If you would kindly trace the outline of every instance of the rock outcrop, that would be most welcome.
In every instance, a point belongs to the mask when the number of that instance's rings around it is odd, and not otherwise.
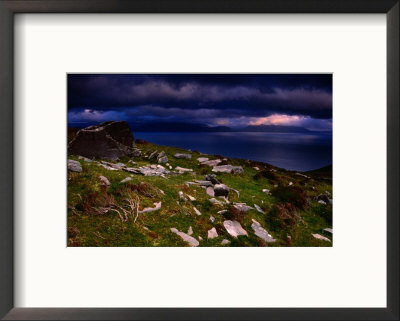
[[[123,121],[109,121],[98,125],[85,128],[78,131],[73,139],[69,142],[68,147],[69,153],[83,156],[89,158],[99,158],[115,160],[123,156],[132,156],[138,154],[137,150],[133,148],[134,146],[133,134],[127,122]]]

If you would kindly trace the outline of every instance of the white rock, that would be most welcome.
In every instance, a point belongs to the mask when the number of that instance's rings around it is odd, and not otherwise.
[[[232,203],[234,204],[233,207],[240,212],[246,213],[247,212],[251,209],[253,209],[253,207],[246,205],[248,204],[242,203]]]
[[[212,182],[205,180],[194,180],[195,183],[200,185],[203,186],[211,186],[213,185]]]
[[[208,195],[212,197],[216,196],[215,195],[214,188],[212,186],[208,186],[206,190],[207,195]]]
[[[326,228],[322,230],[326,232],[328,233],[333,234],[333,230],[330,228]]]
[[[188,233],[186,234],[191,235],[193,234],[193,230],[191,226],[190,226],[188,230]]]
[[[330,239],[319,234],[312,234],[313,237],[317,239],[329,242],[331,242],[331,241]]]
[[[82,156],[78,156],[78,158],[84,160],[86,162],[94,162],[92,160]]]
[[[215,159],[217,160],[208,160],[201,163],[203,165],[207,165],[212,167],[217,166],[220,162],[221,164],[221,160],[219,159]]]
[[[223,222],[223,224],[227,231],[230,235],[236,238],[237,237],[240,235],[248,235],[247,233],[242,227],[239,222],[235,221],[227,220]]]
[[[254,204],[255,209],[259,212],[263,214],[265,214],[265,212],[256,204]]]
[[[265,194],[269,195],[270,191],[269,189],[263,189],[262,192],[267,193]]]
[[[183,192],[181,191],[178,192],[180,200],[185,201],[186,201],[186,199]]]
[[[198,216],[202,215],[200,211],[195,207],[193,207],[193,209],[197,215],[200,215]]]
[[[222,239],[221,245],[226,245],[230,243],[230,241],[226,239],[224,239],[223,241]]]
[[[125,179],[121,180],[120,184],[121,183],[124,183],[132,180],[132,178],[130,177],[126,177]]]
[[[198,236],[199,241],[202,241],[204,239],[200,236]]]
[[[110,182],[109,181],[106,177],[102,176],[99,176],[100,182],[101,180],[101,185],[110,186]]]
[[[227,210],[221,210],[216,213],[221,214],[223,214],[229,211]]]
[[[201,163],[209,160],[209,158],[203,157],[199,157],[201,158],[197,158],[198,162],[200,162]]]
[[[223,165],[222,165],[218,166],[214,166],[212,170],[214,172],[232,173],[243,173],[243,169],[242,166]]]
[[[326,202],[322,200],[318,200],[318,202],[319,204],[326,205]]]
[[[192,196],[188,194],[185,195],[191,200],[189,201],[197,201],[195,200],[197,199]]]
[[[289,184],[287,185],[292,186],[293,184],[293,182],[289,182]]]
[[[214,226],[212,229],[208,230],[208,239],[212,239],[218,237],[218,234]]]
[[[257,167],[252,167],[256,170],[259,171],[259,168]]]
[[[197,241],[194,237],[190,236],[185,233],[180,231],[175,228],[171,228],[170,231],[174,233],[181,237],[181,238],[191,246],[195,247],[199,245],[199,241]]]
[[[194,169],[183,168],[178,166],[174,169],[180,172],[192,172],[193,170]]]
[[[68,159],[67,165],[68,171],[81,172],[82,172],[82,168],[80,162],[78,161]]]
[[[191,159],[192,157],[192,155],[191,154],[177,153],[173,156],[176,158],[181,159]]]
[[[213,224],[215,222],[215,218],[212,216],[210,216],[210,220]]]
[[[162,203],[160,202],[157,202],[153,203],[155,207],[151,208],[145,208],[142,210],[137,212],[140,213],[144,213],[156,211],[160,209],[161,209],[161,207]]]
[[[260,223],[253,219],[252,220],[253,222],[251,226],[257,236],[269,243],[271,242],[275,242],[276,240],[262,227]]]
[[[216,198],[211,198],[209,201],[214,205],[223,205],[223,203],[222,202],[215,199]]]

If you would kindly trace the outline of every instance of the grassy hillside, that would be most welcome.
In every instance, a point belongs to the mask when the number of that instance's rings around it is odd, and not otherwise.
[[[140,157],[124,158],[112,163],[121,163],[134,168],[151,164],[158,164],[156,158],[149,160],[149,155],[154,151],[164,151],[168,158],[168,164],[173,168],[161,163],[167,170],[174,171],[177,166],[194,170],[181,174],[171,174],[164,177],[133,174],[123,170],[111,170],[99,165],[100,159],[89,162],[75,155],[69,155],[69,159],[79,161],[82,167],[82,172],[68,172],[68,246],[188,246],[187,242],[171,231],[171,227],[188,234],[190,227],[193,232],[191,236],[200,241],[198,246],[332,246],[331,242],[315,238],[312,234],[319,234],[332,240],[332,236],[322,230],[332,227],[332,205],[316,200],[317,195],[325,194],[331,200],[332,188],[330,181],[276,168],[268,164],[238,159],[226,159],[220,155],[204,155],[177,148],[143,142],[136,144],[142,153]],[[230,187],[228,198],[229,204],[222,197],[215,197],[221,204],[213,204],[202,186],[189,183],[195,180],[205,180],[206,174],[215,174],[220,182]],[[211,166],[200,164],[196,158],[200,157],[224,160],[220,165],[226,164],[242,166],[244,171],[240,174],[222,173],[213,173]],[[242,235],[236,238],[230,235],[222,223],[227,220],[238,221],[249,236]],[[277,241],[268,243],[254,233],[252,219],[256,220]],[[234,207],[234,203],[244,203],[254,208],[246,212],[239,211]],[[153,208],[157,202],[161,202],[161,209],[151,212],[139,213],[145,208]],[[192,159],[176,159],[174,153],[191,153]],[[209,239],[207,232],[214,227],[219,237]],[[99,176],[105,176],[111,185],[104,185]],[[120,182],[129,177],[130,181]],[[195,207],[202,215],[196,214]],[[183,198],[180,197],[179,192],[183,192]],[[257,211],[255,204],[262,210]],[[264,190],[269,190],[268,195]]]

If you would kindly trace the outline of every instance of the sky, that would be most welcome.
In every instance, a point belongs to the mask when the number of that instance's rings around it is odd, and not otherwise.
[[[133,130],[147,126],[157,127],[160,123],[177,127],[196,124],[209,127],[222,126],[238,129],[250,126],[270,125],[293,126],[313,131],[332,132],[332,74],[327,74],[68,74],[68,126],[73,127],[83,127],[109,120],[127,120]]]

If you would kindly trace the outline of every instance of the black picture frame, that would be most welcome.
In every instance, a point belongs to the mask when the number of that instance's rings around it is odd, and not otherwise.
[[[399,126],[399,0],[206,0],[0,0],[0,191],[0,316],[7,320],[59,320],[63,319],[76,320],[162,320],[166,319],[185,320],[382,320],[399,320]],[[384,13],[387,17],[387,308],[196,308],[15,308],[13,283],[14,275],[13,252],[13,240],[14,160],[13,155],[14,149],[13,72],[13,40],[14,16],[18,13],[330,13]]]

